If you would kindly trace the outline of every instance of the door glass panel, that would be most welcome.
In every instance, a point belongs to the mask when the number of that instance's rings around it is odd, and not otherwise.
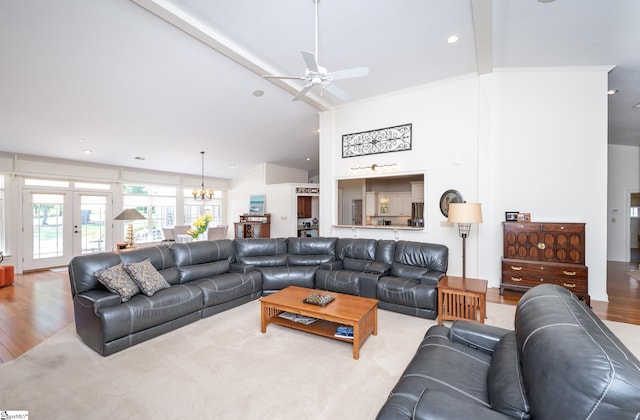
[[[32,194],[32,201],[33,233],[33,259],[50,258],[62,256],[64,252],[63,245],[64,219],[64,202],[65,196],[61,194]]]
[[[80,200],[81,212],[81,254],[87,254],[105,251],[106,223],[106,213],[107,197],[103,195],[102,196],[82,195]]]

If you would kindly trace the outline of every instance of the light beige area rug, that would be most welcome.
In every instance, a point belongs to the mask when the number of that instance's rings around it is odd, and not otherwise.
[[[265,335],[260,332],[259,300],[242,306],[202,320],[110,356],[103,358],[82,344],[71,325],[17,359],[0,365],[0,410],[28,410],[31,419],[183,419],[373,419],[416,350],[427,329],[435,322],[379,309],[378,335],[369,337],[361,348],[359,361],[352,358],[352,347],[348,344],[270,324]],[[487,303],[487,323],[512,329],[515,306]],[[606,322],[636,355],[640,355],[640,326]]]
[[[625,275],[627,275],[637,280],[640,280],[640,270],[635,270],[633,271],[625,271]]]

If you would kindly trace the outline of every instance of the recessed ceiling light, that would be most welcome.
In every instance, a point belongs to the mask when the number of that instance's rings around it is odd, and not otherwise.
[[[556,1],[554,0],[538,0],[538,2],[543,3],[550,3]]]
[[[146,158],[141,156],[137,156],[133,159],[137,160],[141,160],[142,161],[146,160]]]
[[[619,91],[616,89],[609,89],[607,92],[608,95],[613,95],[617,93]]]
[[[256,90],[253,92],[253,96],[258,97],[260,97],[264,95],[264,91],[262,90]]]
[[[638,104],[633,105],[633,108],[640,108],[640,103],[636,103]]]
[[[234,169],[236,165],[235,164],[231,164],[230,167],[232,169]]]
[[[85,154],[91,154],[92,152],[92,150],[88,149],[84,149],[83,152]]]
[[[457,35],[452,35],[447,38],[447,43],[451,44],[455,43],[459,41],[459,36]]]
[[[312,159],[309,157],[307,157],[306,160],[309,161]]]

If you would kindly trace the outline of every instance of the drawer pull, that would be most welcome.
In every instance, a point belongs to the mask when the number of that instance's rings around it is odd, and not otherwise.
[[[546,246],[544,243],[538,243],[537,246],[538,249],[543,250],[547,247]]]
[[[515,282],[521,282],[522,280],[522,278],[515,277],[511,277],[511,280]]]
[[[575,276],[577,273],[575,271],[571,272],[567,271],[563,271],[563,275],[564,274],[568,276]]]
[[[575,288],[576,286],[576,284],[575,283],[571,284],[567,283],[563,283],[563,286],[569,288]]]
[[[514,271],[518,271],[522,270],[522,267],[518,266],[511,266],[511,269]]]

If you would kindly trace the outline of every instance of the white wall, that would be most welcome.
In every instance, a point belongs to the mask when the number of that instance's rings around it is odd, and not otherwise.
[[[461,263],[462,244],[456,227],[449,225],[439,209],[439,199],[443,192],[449,189],[457,189],[469,203],[478,201],[478,134],[477,130],[478,80],[476,76],[469,76],[348,105],[322,114],[320,119],[321,215],[320,234],[344,237],[354,236],[381,239],[402,239],[445,244],[450,248],[449,273],[462,274]],[[425,229],[421,231],[337,228],[337,185],[336,179],[359,178],[378,175],[382,176],[397,175],[405,173],[420,173],[424,175],[425,185]],[[342,159],[341,141],[344,134],[377,129],[412,122],[412,150]],[[478,276],[477,245],[477,227],[474,227],[467,243],[467,271],[470,276]],[[350,169],[355,167],[370,166],[374,164],[398,164],[391,170],[364,172]]]
[[[607,259],[613,261],[628,262],[630,258],[629,248],[635,245],[635,241],[630,241],[633,234],[630,230],[629,208],[630,204],[629,197],[631,193],[640,192],[640,148],[630,146],[608,145],[608,193],[607,242]]]
[[[461,275],[461,244],[456,229],[445,224],[438,205],[440,195],[447,189],[457,189],[468,202],[482,202],[484,223],[473,227],[467,243],[467,274],[487,279],[492,287],[499,286],[503,212],[513,210],[531,213],[534,221],[570,221],[587,223],[586,249],[591,298],[597,300],[606,300],[607,108],[607,68],[537,69],[513,71],[504,70],[482,77],[464,77],[343,107],[321,114],[320,162],[321,166],[321,235],[327,235],[416,240],[446,244],[450,249],[449,274]],[[336,228],[336,179],[351,176],[351,167],[366,166],[375,163],[397,163],[395,173],[425,172],[425,230],[421,232]],[[341,135],[375,129],[413,122],[413,149],[409,151],[341,159]]]

